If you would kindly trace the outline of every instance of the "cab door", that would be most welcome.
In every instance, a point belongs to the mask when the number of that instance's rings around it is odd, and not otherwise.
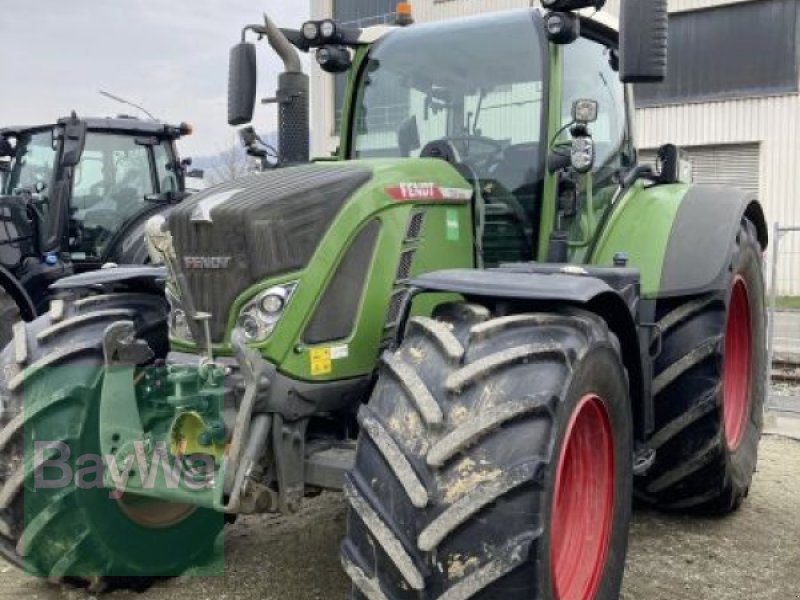
[[[562,123],[570,122],[573,103],[579,99],[591,99],[598,102],[598,119],[588,126],[595,144],[595,160],[593,169],[588,174],[578,177],[578,201],[575,213],[565,218],[563,224],[569,233],[571,262],[582,262],[586,254],[596,230],[618,187],[618,175],[621,169],[635,166],[635,158],[628,90],[618,77],[616,47],[600,36],[594,36],[590,34],[563,47],[563,68],[561,114]]]

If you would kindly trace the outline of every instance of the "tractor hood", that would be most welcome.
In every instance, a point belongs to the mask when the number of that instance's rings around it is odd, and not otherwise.
[[[253,175],[217,186],[198,194],[176,207],[169,217],[169,228],[172,234],[178,261],[185,275],[198,310],[211,313],[211,336],[216,341],[221,341],[224,336],[230,308],[237,296],[249,287],[270,277],[302,269],[306,266],[323,237],[348,198],[371,178],[372,170],[365,166],[331,165],[306,165],[300,167],[286,168]]]

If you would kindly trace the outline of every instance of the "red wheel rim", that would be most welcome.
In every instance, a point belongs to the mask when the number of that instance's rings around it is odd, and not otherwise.
[[[734,281],[729,308],[725,339],[723,376],[723,407],[725,435],[728,447],[731,451],[737,450],[743,439],[749,417],[752,347],[749,297],[746,282],[738,275]]]
[[[590,394],[580,400],[569,422],[559,458],[552,515],[551,565],[557,600],[588,600],[594,597],[601,582],[608,553],[614,510],[614,486],[615,474],[613,437],[608,412],[604,403],[598,396]]]

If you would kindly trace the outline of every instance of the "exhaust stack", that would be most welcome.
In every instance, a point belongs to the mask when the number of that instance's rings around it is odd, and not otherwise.
[[[284,72],[279,75],[276,99],[264,102],[277,102],[279,107],[279,152],[281,165],[303,163],[309,162],[310,154],[309,142],[310,132],[309,88],[309,76],[303,73],[298,51],[292,45],[286,35],[264,14],[266,35],[268,42],[284,62]]]
[[[302,70],[299,54],[284,33],[265,15],[265,25],[247,25],[242,32],[242,41],[232,48],[230,56],[228,102],[228,123],[235,127],[252,121],[256,95],[257,70],[255,45],[245,41],[247,30],[266,37],[268,42],[284,63],[284,72],[279,75],[276,97],[261,102],[278,104],[278,136],[279,166],[309,162],[310,157],[309,140],[310,135],[309,78]]]

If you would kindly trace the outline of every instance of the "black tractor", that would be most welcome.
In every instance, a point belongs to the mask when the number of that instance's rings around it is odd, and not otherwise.
[[[0,174],[3,180],[0,195],[0,348],[10,340],[14,323],[21,319],[28,321],[47,311],[53,294],[48,288],[55,280],[111,264],[144,264],[149,260],[144,238],[145,221],[154,214],[167,212],[186,196],[185,171],[191,161],[179,159],[175,142],[192,131],[187,124],[174,125],[124,116],[113,118],[79,118],[74,114],[53,124],[0,128]]]

